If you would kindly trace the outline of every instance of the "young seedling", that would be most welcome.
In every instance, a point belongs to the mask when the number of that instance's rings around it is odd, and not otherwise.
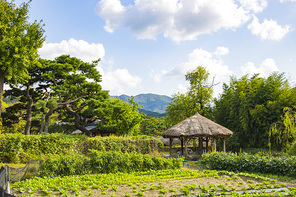
[[[116,185],[113,185],[112,188],[113,191],[117,192],[118,188]]]
[[[124,197],[130,197],[132,195],[127,193],[126,193],[125,192]]]
[[[165,194],[169,191],[167,190],[160,190],[159,193],[161,194]]]

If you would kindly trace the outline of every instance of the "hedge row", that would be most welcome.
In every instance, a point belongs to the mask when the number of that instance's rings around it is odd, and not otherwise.
[[[171,158],[167,159],[160,157],[146,155],[135,153],[124,153],[116,151],[109,151],[105,152],[94,150],[90,150],[89,156],[68,155],[48,158],[48,159],[43,162],[40,169],[40,176],[62,176],[77,175],[95,173],[106,173],[129,172],[134,172],[154,170],[175,169],[179,169],[182,167],[181,163],[183,159],[179,159]]]
[[[134,137],[95,137],[91,138],[84,136],[76,136],[61,134],[33,135],[11,134],[0,134],[0,162],[7,163],[25,163],[32,159],[45,159],[51,155],[57,155],[61,154],[65,155],[82,154],[87,155],[90,149],[95,149],[101,151],[108,151],[135,152],[145,154],[150,154],[148,153],[159,151],[159,148],[163,146],[162,142],[156,139],[152,139],[144,136]]]
[[[294,177],[296,177],[296,156],[291,156],[273,157],[267,156],[253,155],[245,153],[241,153],[238,155],[234,153],[222,153],[216,152],[214,153],[207,153],[203,155],[202,159],[202,163],[207,164],[205,165],[210,165],[211,169],[220,170],[234,171],[245,172],[249,172],[266,173],[271,174],[284,175]]]

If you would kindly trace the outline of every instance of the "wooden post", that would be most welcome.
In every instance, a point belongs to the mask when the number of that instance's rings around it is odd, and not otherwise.
[[[172,146],[173,138],[169,138],[170,142],[170,158],[172,155]]]
[[[196,138],[195,137],[193,143],[195,144],[194,151],[195,152],[199,151],[198,150],[198,139]]]
[[[216,146],[217,148],[216,143],[216,139],[217,138],[213,137],[213,144],[212,151],[215,152],[216,152],[217,149]]]
[[[223,147],[223,152],[226,152],[225,137],[222,137]]]
[[[187,143],[188,139],[186,138],[184,138],[185,150],[185,157],[189,156],[188,155],[187,147]]]
[[[183,138],[180,138],[181,144],[181,154],[183,157]]]
[[[203,138],[201,137],[199,137],[199,152],[201,156],[203,152]]]
[[[206,152],[210,151],[209,150],[208,141],[209,143],[209,138],[206,137]]]

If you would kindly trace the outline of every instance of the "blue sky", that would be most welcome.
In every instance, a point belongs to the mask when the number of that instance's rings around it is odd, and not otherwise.
[[[143,93],[152,93],[170,96],[176,92],[184,93],[189,86],[185,79],[185,74],[198,66],[204,66],[211,75],[210,82],[215,76],[215,96],[222,92],[223,83],[229,83],[230,76],[240,77],[246,74],[260,73],[262,77],[267,77],[274,71],[284,72],[294,87],[296,80],[296,11],[296,0],[155,0],[33,0],[30,4],[30,20],[43,20],[46,38],[46,42],[39,51],[41,58],[52,59],[62,54],[69,54],[88,62],[101,58],[102,60],[97,67],[102,75],[102,83],[103,89],[109,90],[111,95],[135,95]],[[16,0],[15,2],[18,6],[24,0]]]

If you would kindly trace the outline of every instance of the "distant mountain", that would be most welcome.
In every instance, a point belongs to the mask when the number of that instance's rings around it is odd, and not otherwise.
[[[142,108],[140,108],[139,111],[140,113],[144,113],[145,114],[149,117],[155,117],[159,118],[167,116],[166,115],[166,113],[160,113],[162,114],[155,112],[151,112],[153,111],[146,110]]]
[[[168,103],[172,101],[172,98],[164,95],[150,94],[141,94],[134,96],[134,99],[140,106],[144,107],[140,109],[140,112],[142,112],[148,115],[149,115],[150,112],[152,116],[165,116],[165,113],[164,115],[167,105],[168,107]],[[128,99],[131,97],[126,95],[123,95],[119,96],[115,96],[118,97],[124,102],[128,102]]]

